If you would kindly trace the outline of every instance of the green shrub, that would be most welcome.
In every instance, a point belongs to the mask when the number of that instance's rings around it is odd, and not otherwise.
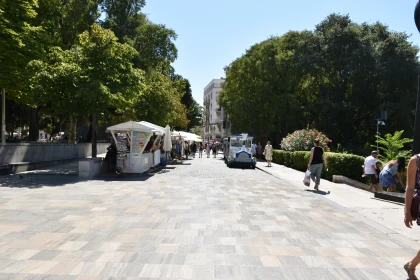
[[[323,174],[325,179],[332,180],[332,175],[341,175],[354,180],[361,181],[365,180],[361,177],[363,173],[362,165],[364,164],[364,157],[350,154],[330,153],[326,153],[329,171],[325,174]]]
[[[292,153],[292,165],[294,169],[301,171],[306,171],[310,157],[310,152],[306,151],[298,151]]]
[[[361,176],[363,173],[362,165],[364,164],[364,158],[360,156],[350,154],[346,154],[336,153],[327,152],[326,155],[328,166],[329,171],[327,172],[323,169],[322,177],[329,180],[332,180],[332,175],[341,175],[357,181],[363,181],[363,178]],[[290,167],[294,169],[302,171],[306,171],[310,156],[310,151],[304,151],[292,152],[280,150],[274,150],[273,155],[273,162]]]

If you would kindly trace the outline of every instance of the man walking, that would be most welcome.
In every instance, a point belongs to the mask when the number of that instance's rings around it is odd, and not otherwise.
[[[194,159],[195,157],[195,155],[197,151],[197,145],[194,141],[191,147],[192,155]]]
[[[364,174],[369,178],[371,185],[370,183],[369,191],[372,192],[375,190],[378,191],[379,187],[378,182],[379,174],[377,174],[376,163],[376,159],[378,156],[378,152],[376,151],[372,151],[371,156],[367,157],[364,162]]]

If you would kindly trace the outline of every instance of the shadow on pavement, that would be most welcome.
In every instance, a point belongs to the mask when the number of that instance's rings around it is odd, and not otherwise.
[[[313,190],[307,189],[304,191],[310,192],[321,195],[329,195],[330,193],[330,191],[327,192],[320,190],[317,191],[312,189]]]
[[[42,174],[32,173],[30,174],[17,174],[4,176],[0,176],[0,190],[3,188],[17,188],[38,189],[46,187],[57,187],[64,186],[68,184],[73,184],[82,182],[93,181],[101,181],[105,182],[118,181],[124,182],[125,181],[145,181],[154,175],[153,173],[139,174],[124,174],[120,175],[114,174],[103,174],[90,178],[85,178],[79,177],[75,174],[52,174],[44,173]]]

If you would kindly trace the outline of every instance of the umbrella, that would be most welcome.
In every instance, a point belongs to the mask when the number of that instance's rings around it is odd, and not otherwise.
[[[167,125],[164,130],[165,135],[164,136],[164,140],[163,149],[165,152],[166,156],[165,171],[166,171],[167,160],[168,156],[167,155],[172,149],[172,144],[171,133],[169,125]]]
[[[165,152],[170,152],[172,150],[172,146],[171,133],[169,125],[167,125],[164,130],[165,131],[164,142],[163,148]]]

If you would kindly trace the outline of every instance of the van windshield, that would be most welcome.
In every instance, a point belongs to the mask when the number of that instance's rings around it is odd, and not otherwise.
[[[231,139],[231,147],[242,147],[242,141],[240,141],[237,139],[233,139],[235,138]]]
[[[232,138],[231,141],[231,147],[237,147],[241,148],[244,144],[246,146],[244,147],[250,148],[252,143],[251,140],[244,140],[236,138]]]

